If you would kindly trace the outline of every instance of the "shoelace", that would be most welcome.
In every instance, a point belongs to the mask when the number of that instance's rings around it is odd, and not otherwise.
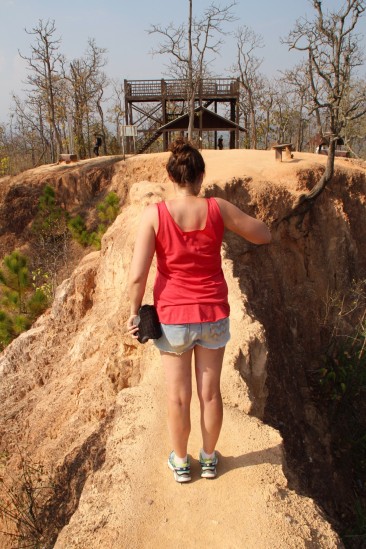
[[[186,466],[178,467],[174,465],[174,467],[175,471],[179,473],[180,472],[189,472],[190,468],[188,464]]]

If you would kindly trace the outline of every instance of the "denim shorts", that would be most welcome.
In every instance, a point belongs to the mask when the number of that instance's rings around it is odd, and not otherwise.
[[[153,341],[155,345],[160,351],[177,354],[181,354],[191,349],[196,345],[209,349],[216,349],[224,347],[230,339],[230,322],[228,317],[214,322],[191,323],[183,324],[161,324],[163,335],[158,339]]]

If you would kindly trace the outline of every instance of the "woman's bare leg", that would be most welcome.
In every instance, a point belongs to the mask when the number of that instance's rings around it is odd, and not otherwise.
[[[201,426],[203,445],[203,449],[207,454],[211,454],[215,449],[216,445],[221,429],[223,417],[223,408],[220,387],[220,379],[225,348],[212,350],[196,345],[194,349],[195,353],[195,365],[197,388],[201,411]]]
[[[167,387],[168,415],[168,427],[174,451],[177,456],[183,458],[187,455],[187,450],[188,440],[191,428],[190,415],[190,407],[192,392],[192,384],[191,363],[193,350],[190,350],[180,355],[176,355],[169,353],[161,352],[162,361],[165,372]]]

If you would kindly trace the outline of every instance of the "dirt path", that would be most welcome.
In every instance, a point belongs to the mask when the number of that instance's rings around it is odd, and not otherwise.
[[[56,544],[56,549],[105,547],[111,549],[173,548],[182,549],[203,547],[233,549],[334,548],[342,546],[311,500],[299,496],[288,488],[282,469],[282,451],[281,440],[277,432],[229,405],[224,406],[224,424],[218,448],[220,456],[219,475],[214,481],[200,479],[197,455],[200,445],[198,398],[194,392],[192,406],[192,431],[189,444],[189,452],[192,458],[192,482],[185,485],[176,484],[166,462],[170,450],[165,417],[165,386],[157,352],[151,348],[146,352],[146,364],[150,364],[140,386],[119,393],[117,408],[118,418],[108,440],[106,461],[102,469],[89,478],[83,492],[78,510],[61,533]]]

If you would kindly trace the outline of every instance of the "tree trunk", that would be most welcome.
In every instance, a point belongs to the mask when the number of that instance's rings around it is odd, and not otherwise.
[[[303,202],[314,202],[317,197],[322,193],[327,185],[331,180],[333,176],[334,172],[335,146],[336,148],[336,138],[330,139],[327,161],[325,172],[319,181],[307,195],[305,195]]]
[[[267,109],[266,114],[266,118],[265,137],[265,149],[266,151],[269,147],[269,140],[270,122],[270,111],[271,110]]]
[[[250,108],[251,128],[251,148],[256,149],[257,149],[257,135],[256,122],[255,111],[254,106],[252,102],[252,99],[250,97]]]
[[[54,89],[52,76],[52,72],[49,53],[48,48],[48,43],[46,43],[46,51],[47,55],[46,59],[47,67],[48,93],[50,123],[57,142],[57,149],[56,154],[53,149],[52,158],[52,162],[55,162],[57,160],[56,156],[62,152],[62,140],[56,122],[56,117],[54,95]]]
[[[330,139],[327,162],[325,171],[319,181],[307,195],[301,195],[297,203],[290,213],[283,217],[278,223],[285,220],[288,220],[293,217],[297,216],[301,217],[301,221],[304,216],[312,207],[317,199],[322,193],[332,178],[334,173],[334,164],[335,156],[336,138],[334,137]]]
[[[103,151],[104,155],[107,155],[107,149],[106,136],[104,120],[104,115],[103,110],[101,104],[101,100],[102,94],[99,98],[98,96],[97,102],[96,102],[101,121],[101,132],[103,139]]]
[[[188,139],[192,142],[194,123],[194,117],[195,95],[195,85],[193,81],[192,51],[192,0],[189,0],[189,11],[188,34],[188,86],[189,96],[188,100],[189,104],[189,114],[188,135]]]

